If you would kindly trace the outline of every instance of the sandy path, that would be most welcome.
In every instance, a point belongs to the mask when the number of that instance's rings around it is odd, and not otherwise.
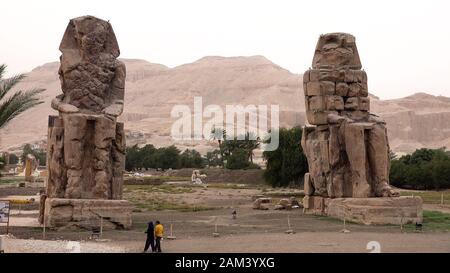
[[[370,252],[367,248],[367,244],[372,241],[380,242],[381,252],[410,252],[414,253],[435,252],[450,253],[450,237],[447,233],[431,234],[407,234],[389,233],[379,234],[363,232],[358,232],[345,234],[336,232],[304,232],[291,235],[283,234],[255,234],[224,236],[218,238],[208,237],[185,238],[174,240],[163,240],[162,245],[164,252],[213,253],[223,252],[228,253],[239,252],[278,253],[343,252],[365,253]],[[39,253],[70,253],[75,249],[70,246],[68,241],[53,241],[14,239],[9,238],[6,241],[6,252]],[[112,242],[80,242],[80,251],[84,253],[109,253],[126,252],[141,253],[144,242],[133,241]]]
[[[291,235],[283,234],[256,234],[225,236],[217,238],[207,237],[179,239],[171,241],[167,240],[163,241],[163,251],[168,252],[256,252],[261,253],[279,252],[283,253],[295,252],[293,253],[302,252],[368,252],[367,247],[368,242],[373,241],[379,242],[381,247],[381,252],[439,252],[450,253],[450,237],[447,233],[433,234],[407,234],[389,233],[379,234],[362,232],[350,233],[346,234],[335,232],[305,232]],[[138,252],[142,251],[142,242],[121,242],[122,246],[126,247],[127,251],[132,252]]]
[[[423,210],[436,211],[437,211],[445,213],[450,213],[450,205],[442,205],[444,206],[437,204],[423,204]]]

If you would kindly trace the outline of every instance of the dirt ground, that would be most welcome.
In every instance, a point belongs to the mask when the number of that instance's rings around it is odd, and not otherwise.
[[[165,239],[162,244],[163,252],[369,252],[366,245],[372,241],[379,242],[382,252],[450,252],[450,237],[448,232],[440,231],[405,232],[398,226],[369,226],[347,223],[345,227],[342,221],[318,216],[304,215],[302,210],[280,211],[272,210],[261,211],[252,209],[252,196],[262,194],[271,195],[275,202],[279,197],[298,194],[289,190],[274,192],[268,188],[222,185],[203,187],[195,187],[181,183],[173,185],[156,187],[146,186],[127,186],[123,196],[137,205],[133,217],[133,226],[131,230],[110,230],[104,232],[100,241],[90,239],[91,231],[58,230],[46,230],[44,241],[43,228],[37,223],[38,209],[38,197],[33,204],[12,208],[10,232],[13,236],[6,238],[6,252],[73,252],[74,248],[69,241],[80,242],[80,252],[142,252],[145,239],[144,231],[148,221],[161,221],[164,225],[166,234],[176,236],[176,240]],[[33,198],[39,192],[39,188],[0,188],[0,198]],[[295,234],[284,234],[287,229],[295,230]],[[237,210],[237,218],[233,220],[232,215],[233,210]],[[351,232],[347,233],[340,232],[345,228]],[[219,237],[212,237],[215,232],[219,233]],[[4,227],[0,227],[0,233],[4,233]]]

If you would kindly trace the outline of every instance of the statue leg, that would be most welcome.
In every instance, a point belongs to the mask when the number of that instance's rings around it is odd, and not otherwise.
[[[389,147],[386,128],[383,124],[375,124],[372,130],[369,131],[368,138],[368,143],[367,147],[368,155],[370,166],[371,174],[373,178],[373,186],[374,192],[377,197],[382,197],[399,196],[398,192],[393,190],[389,185],[389,174],[390,168],[389,151]]]
[[[113,199],[122,199],[123,183],[123,173],[125,169],[125,153],[126,147],[125,140],[124,127],[123,123],[116,123],[116,133],[112,148],[112,157],[113,163],[111,192],[112,196],[110,197]]]
[[[361,198],[370,197],[370,185],[367,178],[367,168],[365,136],[365,127],[357,124],[357,123],[348,123],[344,125],[345,127],[345,143],[346,151],[350,165],[351,178],[353,190],[352,196],[357,198]]]
[[[63,116],[64,124],[64,160],[67,167],[67,184],[65,194],[65,198],[72,198],[77,199],[82,198],[82,165],[85,137],[87,121],[85,117],[78,115],[72,115],[68,114]]]
[[[307,156],[310,176],[314,190],[312,194],[317,196],[328,197],[327,186],[325,172],[323,168],[324,164],[321,151],[324,149],[324,142],[319,140],[319,133],[316,127],[311,128],[305,128],[303,133],[302,140],[302,144],[304,151]]]
[[[111,156],[112,144],[113,139],[115,136],[116,128],[116,124],[113,120],[103,117],[101,117],[96,119],[95,135],[94,139],[95,151],[94,150],[95,158],[94,168],[95,172],[95,176],[94,178],[95,184],[93,188],[93,195],[97,198],[106,199],[110,199],[112,165],[112,160]]]

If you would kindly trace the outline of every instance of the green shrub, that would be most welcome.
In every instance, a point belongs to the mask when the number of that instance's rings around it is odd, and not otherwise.
[[[299,126],[289,129],[283,128],[279,130],[279,148],[273,151],[264,151],[263,156],[267,163],[266,169],[264,175],[265,180],[274,187],[284,186],[288,186],[292,184],[296,185],[300,184],[303,180],[304,175],[308,170],[307,158],[304,154],[301,146],[302,130]],[[267,140],[268,144],[271,140]]]
[[[421,190],[440,189],[450,188],[450,155],[443,149],[418,149],[412,154],[403,156],[398,159],[391,160],[390,180],[392,185],[403,188],[408,188]]]

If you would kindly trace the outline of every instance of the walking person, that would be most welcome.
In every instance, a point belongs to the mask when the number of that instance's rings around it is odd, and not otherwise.
[[[164,228],[162,224],[158,221],[156,221],[156,225],[154,230],[156,241],[156,246],[155,244],[156,252],[162,252],[161,249],[161,240],[163,237],[164,232]]]
[[[154,225],[152,221],[151,220],[148,224],[148,227],[146,231],[145,232],[147,235],[146,244],[145,242],[144,254],[148,250],[151,245],[151,248],[152,252],[155,252],[155,238]]]

